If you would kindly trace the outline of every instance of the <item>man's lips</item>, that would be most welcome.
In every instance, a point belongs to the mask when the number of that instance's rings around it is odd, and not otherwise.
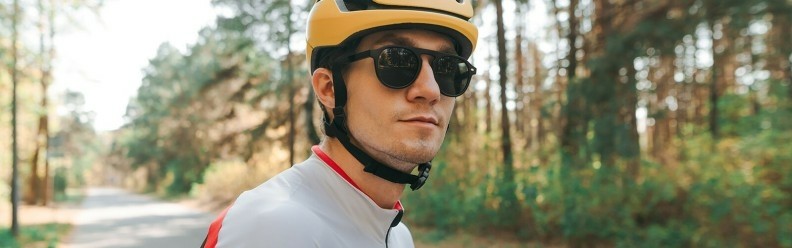
[[[406,119],[401,120],[401,121],[406,122],[421,122],[428,123],[432,124],[436,126],[440,123],[439,122],[436,117],[430,116],[415,116],[417,117],[413,117]]]

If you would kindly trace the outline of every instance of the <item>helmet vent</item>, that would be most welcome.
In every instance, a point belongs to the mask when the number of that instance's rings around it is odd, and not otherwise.
[[[372,4],[372,0],[343,0],[344,6],[346,7],[347,11],[351,11],[364,10],[368,9],[371,4]]]

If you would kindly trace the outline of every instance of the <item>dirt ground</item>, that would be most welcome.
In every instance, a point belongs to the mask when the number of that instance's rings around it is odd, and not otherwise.
[[[31,225],[51,223],[71,223],[73,219],[74,215],[77,211],[77,207],[73,205],[58,204],[51,206],[35,206],[21,205],[19,209],[19,223],[22,225]],[[11,205],[5,202],[0,205],[0,226],[11,227]]]

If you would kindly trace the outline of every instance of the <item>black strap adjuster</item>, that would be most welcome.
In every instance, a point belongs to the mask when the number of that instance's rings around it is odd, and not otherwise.
[[[430,170],[431,170],[431,162],[426,162],[428,163],[420,164],[419,167],[418,174],[416,180],[412,183],[411,183],[410,187],[413,191],[417,190],[423,186],[428,179]]]

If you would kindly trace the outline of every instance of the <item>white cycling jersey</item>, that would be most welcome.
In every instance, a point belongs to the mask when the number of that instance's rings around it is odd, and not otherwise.
[[[253,189],[242,193],[233,204],[221,214],[211,225],[203,247],[341,247],[345,248],[366,247],[387,247],[391,248],[414,247],[411,235],[407,227],[400,221],[403,214],[401,203],[397,202],[393,209],[382,209],[359,189],[340,167],[325,154],[318,146],[313,146],[313,155],[303,162],[292,167]]]

